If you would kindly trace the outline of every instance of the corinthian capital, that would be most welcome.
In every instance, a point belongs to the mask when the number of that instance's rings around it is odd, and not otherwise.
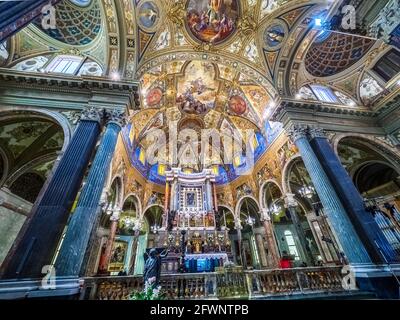
[[[289,137],[293,142],[295,142],[300,139],[303,138],[307,138],[307,135],[308,129],[306,125],[293,124],[286,130]]]
[[[313,127],[309,128],[309,134],[311,139],[318,138],[326,138],[326,136],[325,132],[322,128],[318,127]]]
[[[101,124],[104,113],[104,109],[100,109],[92,106],[90,107],[86,107],[86,108],[82,110],[80,118],[81,121],[93,121],[97,122]]]
[[[106,110],[106,124],[113,123],[114,123],[120,126],[121,128],[125,126],[127,122],[127,119],[126,114],[124,110],[116,109],[112,109],[114,110]]]

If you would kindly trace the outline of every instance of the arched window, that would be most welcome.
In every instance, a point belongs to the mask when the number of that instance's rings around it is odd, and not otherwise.
[[[348,106],[355,106],[356,104],[352,98],[342,92],[335,90],[335,91],[326,86],[312,84],[304,86],[299,90],[297,95],[295,99],[314,100],[330,103],[347,105]]]
[[[39,56],[28,59],[20,62],[13,67],[13,69],[26,72],[58,73],[63,74],[81,76],[102,76],[103,70],[101,66],[97,62],[93,61],[89,58],[81,57],[83,56],[67,55],[56,55],[54,56]]]
[[[48,64],[48,65],[45,70],[47,72],[57,73],[72,74],[70,75],[75,74],[75,73],[82,62],[83,61],[83,57],[78,56],[60,55],[56,57]]]

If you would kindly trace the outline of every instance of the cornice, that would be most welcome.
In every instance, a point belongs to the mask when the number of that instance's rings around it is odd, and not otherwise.
[[[71,89],[103,90],[114,91],[118,91],[120,94],[122,90],[129,93],[139,91],[139,81],[115,81],[101,77],[84,77],[70,76],[63,74],[58,75],[56,74],[30,73],[13,70],[10,69],[0,68],[0,78],[3,87],[6,83],[20,87],[22,83],[31,87],[38,87],[47,89],[47,87],[58,88],[55,90],[66,90],[71,91]]]
[[[271,117],[271,121],[280,121],[285,112],[290,111],[304,111],[304,110],[316,112],[322,112],[339,116],[342,115],[355,116],[370,117],[374,117],[375,113],[371,110],[367,108],[363,107],[358,107],[354,108],[341,105],[331,104],[314,101],[298,100],[286,99],[282,99],[280,105],[276,108]]]

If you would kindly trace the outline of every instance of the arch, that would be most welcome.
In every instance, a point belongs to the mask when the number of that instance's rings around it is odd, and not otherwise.
[[[151,227],[153,224],[157,224],[160,228],[162,225],[163,221],[164,209],[161,205],[157,204],[153,204],[148,206],[147,206],[143,212],[142,216],[140,218],[144,225],[147,223],[148,228],[150,228],[145,232],[149,232],[151,231]],[[151,209],[156,208],[160,208],[161,214],[160,216],[153,217],[149,216]],[[148,218],[153,218],[153,220],[149,220]]]
[[[266,209],[264,201],[264,189],[267,185],[271,183],[276,185],[280,191],[282,195],[286,193],[283,192],[283,189],[275,179],[267,179],[261,186],[259,192],[259,199],[260,209]]]
[[[365,145],[373,151],[379,154],[390,163],[390,164],[396,168],[399,168],[398,163],[400,163],[400,157],[395,149],[384,142],[380,141],[375,137],[367,136],[362,134],[352,133],[346,133],[335,136],[332,140],[332,143],[334,151],[339,158],[338,147],[339,143],[345,139],[353,139],[360,143]]]
[[[219,204],[218,207],[219,209],[219,207],[227,209],[233,216],[235,216],[233,208],[230,207],[226,205]]]
[[[233,215],[237,218],[240,218],[240,209],[244,200],[247,198],[253,200],[257,205],[259,210],[261,209],[260,205],[256,198],[254,196],[250,195],[246,195],[242,197],[241,197],[237,203],[235,207],[235,215]]]
[[[283,194],[285,195],[292,192],[291,191],[291,190],[289,182],[289,174],[292,167],[295,163],[297,161],[300,159],[302,159],[301,155],[299,153],[294,155],[286,162],[286,163],[282,171],[282,184]]]
[[[4,107],[0,112],[0,120],[4,116],[5,118],[14,117],[19,117],[22,115],[16,113],[20,112],[24,112],[24,113],[28,112],[42,116],[47,119],[55,122],[62,128],[64,135],[64,141],[63,146],[61,150],[61,153],[65,151],[68,146],[73,134],[73,130],[71,124],[65,116],[58,112],[46,109],[37,108],[33,107],[20,107],[17,106],[13,107]]]
[[[115,204],[120,207],[122,207],[124,202],[123,201],[124,193],[124,189],[123,178],[120,176],[122,175],[115,175],[110,184],[109,190],[111,190],[112,187],[115,182],[117,185],[117,196]]]
[[[135,198],[137,205],[137,215],[138,217],[142,217],[142,205],[140,200],[138,196],[134,193],[130,193],[124,196],[122,204],[123,205],[129,197],[131,197]]]

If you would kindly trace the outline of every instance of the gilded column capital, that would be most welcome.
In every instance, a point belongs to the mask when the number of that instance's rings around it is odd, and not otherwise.
[[[102,121],[104,113],[104,109],[102,109],[91,106],[92,107],[87,107],[81,111],[80,120],[83,121],[94,121],[99,123],[100,125],[102,122]]]
[[[110,110],[106,110],[105,112],[105,116],[106,124],[114,123],[121,127],[121,128],[125,126],[127,124],[127,120],[126,113],[124,110],[117,109],[114,109]]]
[[[323,128],[317,127],[310,127],[309,130],[309,134],[311,139],[318,138],[327,138],[326,134]]]
[[[289,137],[294,143],[298,140],[302,138],[307,138],[308,128],[306,125],[293,124],[287,129],[286,130]]]

